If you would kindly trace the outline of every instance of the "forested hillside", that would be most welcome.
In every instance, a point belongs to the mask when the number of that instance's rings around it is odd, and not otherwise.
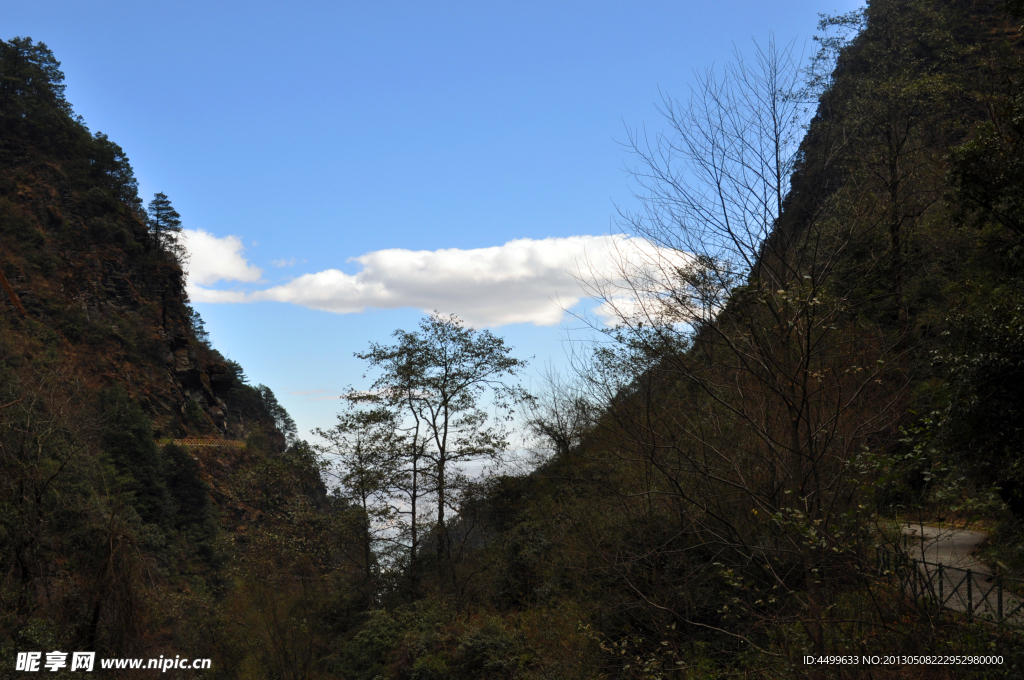
[[[103,134],[91,133],[65,100],[59,64],[43,43],[17,38],[0,44],[0,274],[3,306],[0,316],[0,632],[4,677],[13,672],[15,649],[61,649],[153,654],[187,645],[179,636],[197,634],[195,621],[207,618],[205,608],[226,591],[232,531],[242,531],[271,498],[324,500],[325,491],[307,449],[291,445],[296,428],[269,388],[249,385],[242,369],[210,346],[199,316],[187,305],[183,268],[188,263],[177,240],[180,221],[168,198],[159,194],[145,211],[126,154]],[[188,449],[162,442],[194,437],[246,441],[246,448]]]
[[[370,390],[346,393],[336,426],[303,443],[269,388],[249,385],[240,367],[213,350],[185,296],[177,214],[162,194],[145,211],[123,150],[76,118],[63,97],[59,65],[43,44],[16,38],[0,45],[0,246],[5,306],[0,321],[0,568],[0,676],[11,676],[16,651],[92,649],[102,656],[212,658],[209,671],[175,671],[181,677],[403,679],[481,678],[1018,677],[1024,672],[1023,629],[974,621],[907,594],[879,555],[900,554],[900,520],[979,527],[992,534],[982,556],[999,578],[1024,578],[1024,108],[1020,3],[989,0],[871,0],[864,11],[822,19],[813,59],[803,64],[792,47],[764,43],[746,59],[703,78],[689,97],[662,101],[665,133],[633,140],[633,173],[643,210],[619,215],[621,228],[658,246],[644,262],[624,262],[627,284],[593,282],[591,293],[619,311],[620,323],[578,359],[577,370],[529,396],[515,382],[525,366],[499,337],[437,314],[356,356],[376,379]],[[804,656],[999,655],[1003,663],[971,667],[918,664],[814,666]],[[530,472],[467,478],[459,465],[499,459],[512,445],[509,423],[523,423],[537,449]],[[245,449],[183,448],[165,441],[190,436],[246,441]]]

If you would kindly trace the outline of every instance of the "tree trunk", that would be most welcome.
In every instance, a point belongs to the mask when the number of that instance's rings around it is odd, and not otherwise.
[[[436,544],[439,569],[447,555],[447,532],[445,524],[445,507],[446,493],[445,482],[444,461],[442,457],[438,464],[438,485],[437,492],[438,496],[437,507],[438,505],[436,536]]]

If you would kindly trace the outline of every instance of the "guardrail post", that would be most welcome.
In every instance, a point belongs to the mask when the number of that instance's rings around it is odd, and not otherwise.
[[[998,601],[997,608],[997,620],[1001,625],[1003,617],[1003,599],[1002,578],[1001,576],[997,576],[996,584]]]
[[[968,610],[967,612],[968,622],[973,622],[973,605],[972,588],[973,578],[971,570],[967,569],[967,588]]]

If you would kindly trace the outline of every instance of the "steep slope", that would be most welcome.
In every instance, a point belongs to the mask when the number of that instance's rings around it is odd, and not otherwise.
[[[189,639],[188,616],[231,591],[224,566],[245,550],[234,550],[235,535],[246,535],[282,507],[325,505],[325,491],[312,453],[303,444],[293,445],[294,425],[269,388],[249,386],[241,368],[211,347],[198,315],[188,305],[180,247],[154,234],[125,153],[101,133],[92,134],[64,99],[60,66],[44,44],[17,38],[0,42],[0,638],[1,678],[13,671],[13,652],[36,649],[94,650],[103,653],[170,652],[172,642],[196,656],[209,641]],[[159,441],[192,436],[246,441],[244,448],[183,448]]]
[[[1019,539],[1024,513],[1020,377],[1022,337],[1021,144],[1021,31],[1001,3],[984,1],[872,0],[864,11],[827,20],[821,30],[849,29],[823,42],[818,80],[789,92],[780,87],[794,71],[768,49],[750,58],[732,93],[719,81],[668,110],[670,132],[664,146],[638,150],[648,210],[628,226],[666,246],[706,256],[702,272],[672,271],[680,286],[669,295],[653,290],[649,309],[683,319],[703,302],[710,310],[694,327],[659,324],[658,314],[627,322],[597,353],[575,389],[564,388],[539,426],[559,454],[528,478],[502,480],[465,512],[492,532],[487,590],[495,607],[518,614],[558,609],[584,613],[588,633],[622,677],[670,677],[680,665],[695,677],[816,677],[798,654],[840,655],[899,649],[908,654],[999,650],[1007,664],[992,676],[1020,674],[1019,636],[974,635],[961,619],[942,618],[923,600],[911,600],[878,573],[875,551],[889,540],[882,518],[895,515],[1000,523],[995,540]],[[817,106],[807,128],[771,136],[786,104],[811,93]],[[772,152],[801,137],[782,207],[776,212]],[[901,677],[907,670],[832,668],[820,677]],[[594,409],[576,409],[577,396],[591,396]],[[922,677],[956,677],[956,672],[933,669]],[[703,170],[712,180],[687,194]],[[707,139],[706,154],[686,154]],[[635,292],[650,284],[637,276]]]
[[[0,255],[3,259],[1,284],[5,324],[16,333],[49,334],[48,342],[75,365],[75,369],[97,386],[119,384],[155,419],[161,433],[171,438],[195,433],[242,440],[260,420],[271,423],[260,409],[231,410],[231,388],[237,385],[241,373],[196,336],[184,286],[185,275],[177,253],[161,244],[150,231],[128,159],[119,147],[100,133],[92,135],[63,99],[60,71],[44,47],[15,39],[3,47],[4,80],[0,108]]]

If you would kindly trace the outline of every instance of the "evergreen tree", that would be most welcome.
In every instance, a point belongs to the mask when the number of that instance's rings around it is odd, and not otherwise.
[[[284,435],[289,445],[297,442],[297,426],[284,407],[280,405],[271,389],[265,385],[261,384],[255,387],[264,409],[274,420],[275,427]]]
[[[208,347],[210,346],[210,335],[205,327],[205,323],[198,311],[191,307],[186,307],[193,332],[197,340]]]
[[[71,115],[71,107],[64,98],[64,76],[56,59],[45,43],[34,43],[32,39],[16,37],[8,41],[0,41],[0,130],[5,134],[0,143],[5,147],[18,143],[15,138],[22,137],[49,144],[56,128],[66,124]]]
[[[160,192],[155,194],[153,200],[148,204],[149,227],[157,243],[161,249],[176,256],[181,260],[185,250],[178,240],[182,229],[180,215],[173,207],[166,194]]]

